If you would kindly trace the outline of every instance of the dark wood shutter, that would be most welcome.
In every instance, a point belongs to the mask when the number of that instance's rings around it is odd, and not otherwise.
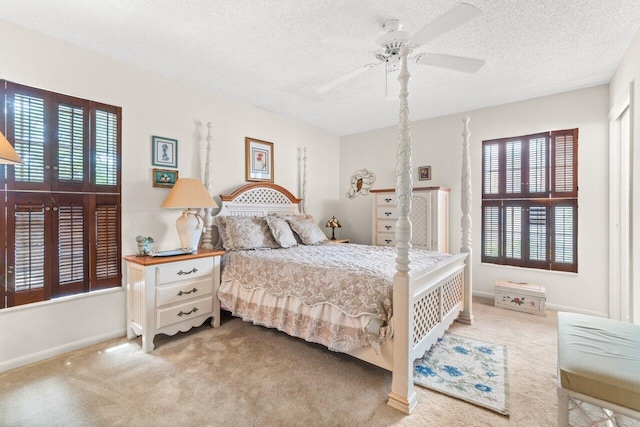
[[[7,289],[9,306],[18,305],[50,299],[50,288],[46,285],[51,281],[50,267],[46,254],[46,248],[50,241],[50,235],[47,228],[47,215],[48,199],[46,195],[39,193],[13,193],[8,193],[7,228],[13,232],[8,234],[7,257],[8,262]]]
[[[52,189],[66,191],[89,191],[89,176],[87,172],[89,168],[89,102],[65,96],[60,96],[55,99],[54,107],[53,122],[55,138],[55,149],[53,155],[53,176]]]
[[[573,129],[527,135],[520,137],[483,141],[482,198],[482,262],[535,268],[577,272],[577,147],[578,129]]]
[[[95,280],[92,280],[92,290],[116,286],[120,283],[121,275],[121,262],[120,237],[121,217],[119,196],[96,195],[95,212],[93,219],[94,234],[95,244],[91,246],[93,250],[92,263],[92,273]]]
[[[120,182],[121,168],[120,164],[121,154],[121,113],[120,108],[108,106],[102,104],[92,103],[93,107],[92,109],[93,113],[92,121],[94,132],[92,136],[93,167],[91,168],[93,172],[92,181],[94,185],[95,191],[102,192],[120,193]]]
[[[502,233],[501,204],[499,201],[484,201],[482,211],[482,262],[497,262],[501,257],[501,250],[502,246],[500,243]]]
[[[577,198],[578,187],[577,180],[577,159],[578,129],[555,131],[551,133],[551,138],[553,143],[551,162],[551,178],[552,182],[551,195],[556,198],[567,197]]]
[[[573,200],[569,199],[560,201],[554,204],[552,211],[552,217],[553,236],[551,244],[552,249],[551,264],[551,269],[563,271],[577,272],[578,265],[577,242],[577,219],[578,214],[577,209],[577,200]]]
[[[53,239],[56,251],[53,255],[56,262],[53,263],[53,279],[52,296],[55,297],[85,292],[89,290],[89,241],[87,219],[89,214],[88,203],[89,196],[72,194],[62,194],[56,196],[55,203],[52,212],[55,231]]]
[[[24,163],[7,169],[0,179],[1,202],[0,260],[6,260],[7,277],[0,284],[0,308],[121,285],[121,214],[120,210],[121,170],[121,108],[42,90],[0,80],[0,92],[5,101],[0,128],[14,145]],[[0,274],[4,273],[5,267],[3,263]],[[6,170],[0,166],[0,174]]]
[[[23,163],[7,169],[8,189],[13,190],[50,190],[50,178],[51,134],[46,123],[50,121],[48,106],[49,97],[40,90],[7,83],[7,109],[12,112],[7,119],[7,137],[13,144]]]

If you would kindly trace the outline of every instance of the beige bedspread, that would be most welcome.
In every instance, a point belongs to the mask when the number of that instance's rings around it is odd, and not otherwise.
[[[222,260],[222,276],[223,286],[219,295],[223,305],[244,318],[265,326],[275,327],[292,335],[323,344],[336,351],[349,351],[367,345],[375,345],[378,333],[364,330],[371,317],[379,319],[378,325],[388,323],[392,316],[392,285],[395,268],[396,249],[391,247],[344,244],[326,244],[317,246],[300,246],[284,249],[227,252]],[[436,252],[416,249],[411,252],[411,270],[428,269],[451,255]],[[348,327],[342,322],[325,318],[313,318],[328,312],[327,305],[331,307],[334,319],[336,310],[342,315],[352,320],[362,318],[358,328]],[[274,301],[274,297],[283,303],[267,303],[268,307],[260,307],[260,300]],[[224,283],[235,283],[242,289],[230,290]],[[302,308],[291,308],[292,300],[303,304]]]

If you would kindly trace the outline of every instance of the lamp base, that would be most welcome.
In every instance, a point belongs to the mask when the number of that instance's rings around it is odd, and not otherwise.
[[[176,221],[176,226],[182,249],[193,250],[197,249],[203,229],[203,219],[196,213],[198,211],[186,209]]]
[[[336,240],[335,235],[335,228],[332,228],[332,235],[330,239],[331,240]]]

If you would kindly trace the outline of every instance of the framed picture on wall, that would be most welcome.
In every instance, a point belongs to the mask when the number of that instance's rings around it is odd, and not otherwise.
[[[418,177],[420,181],[429,180],[431,180],[431,166],[424,166],[422,167],[418,167]]]
[[[157,166],[174,168],[178,167],[178,140],[156,136],[152,136],[152,165]]]
[[[153,169],[153,187],[159,187],[172,188],[175,184],[178,179],[179,174],[177,170]]]
[[[246,137],[245,142],[246,172],[246,181],[251,181],[274,182],[274,152],[273,143]]]

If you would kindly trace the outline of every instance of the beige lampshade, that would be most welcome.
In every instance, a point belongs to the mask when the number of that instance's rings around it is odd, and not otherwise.
[[[217,208],[218,206],[212,198],[201,181],[193,178],[179,178],[173,187],[161,206],[163,208],[181,208],[185,209],[192,208]]]
[[[0,164],[19,164],[23,162],[10,143],[0,131]]]

